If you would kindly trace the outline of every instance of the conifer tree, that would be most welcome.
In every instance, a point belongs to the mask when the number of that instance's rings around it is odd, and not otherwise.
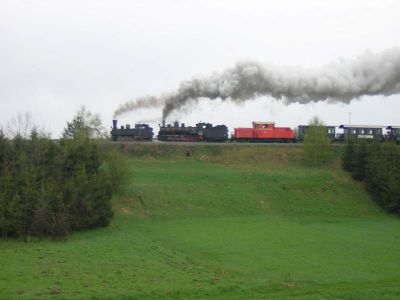
[[[355,167],[355,162],[354,164],[355,156],[355,144],[354,140],[350,138],[351,139],[348,139],[346,144],[345,147],[342,158],[342,165],[344,169],[350,173],[352,173]]]
[[[359,180],[359,181],[364,180],[365,176],[365,170],[367,159],[367,145],[365,141],[364,140],[360,140],[356,145],[353,157],[351,174],[354,179]]]
[[[111,199],[112,195],[112,188],[105,170],[100,167],[103,162],[97,144],[92,141],[86,131],[81,131],[72,138],[62,139],[59,143],[51,140],[45,135],[33,129],[30,135],[23,136],[17,133],[12,139],[7,139],[0,131],[0,235],[7,236],[49,235],[64,237],[72,230],[86,229],[107,225],[112,217]]]

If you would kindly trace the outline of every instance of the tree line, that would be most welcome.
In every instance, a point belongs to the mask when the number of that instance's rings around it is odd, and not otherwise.
[[[119,167],[124,168],[117,153],[109,152],[107,153],[100,149],[98,143],[90,137],[90,132],[78,115],[65,129],[63,136],[60,140],[52,140],[48,136],[33,129],[27,137],[17,133],[12,137],[7,137],[0,129],[0,233],[2,237],[34,236],[46,236],[65,237],[73,230],[88,229],[108,225],[113,215],[111,202],[112,194],[121,185],[123,175]]]
[[[393,213],[400,214],[400,147],[394,143],[389,142],[381,143],[368,142],[361,140],[358,141],[349,139],[345,147],[342,159],[343,168],[350,173],[352,177],[356,180],[364,182],[368,191],[372,196],[373,200],[387,211]]]

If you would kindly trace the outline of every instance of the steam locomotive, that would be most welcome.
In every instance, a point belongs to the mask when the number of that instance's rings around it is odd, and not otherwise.
[[[111,132],[111,137],[112,141],[151,141],[154,135],[153,130],[148,124],[135,124],[134,128],[131,128],[129,124],[125,126],[117,127],[117,120],[113,120],[113,124]]]
[[[228,128],[224,125],[220,125],[214,126],[210,123],[197,123],[196,126],[186,126],[183,122],[180,126],[178,122],[176,122],[172,125],[167,125],[163,124],[160,128],[158,135],[158,140],[163,141],[170,141],[193,142],[203,141],[210,142],[224,142],[228,140]]]
[[[252,127],[244,128],[234,128],[234,132],[229,140],[227,125],[218,125],[214,126],[210,123],[199,122],[194,126],[187,126],[183,123],[174,122],[172,126],[163,124],[160,127],[157,138],[160,141],[191,142],[224,142],[228,141],[235,142],[268,143],[275,142],[288,143],[303,142],[309,128],[309,125],[299,125],[297,129],[297,133],[292,129],[288,127],[276,127],[274,122],[253,122]],[[350,138],[359,139],[373,140],[377,141],[390,140],[400,143],[400,126],[389,126],[385,127],[381,126],[365,125],[341,125],[337,127],[344,133],[337,133],[336,126],[325,126],[327,135],[332,142],[342,141]],[[117,120],[113,120],[113,126],[111,132],[112,141],[152,141],[154,136],[153,129],[147,124],[135,124],[134,129],[128,125],[117,128]]]

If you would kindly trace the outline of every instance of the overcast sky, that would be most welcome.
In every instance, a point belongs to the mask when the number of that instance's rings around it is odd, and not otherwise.
[[[400,1],[304,1],[232,1],[148,0],[144,1],[58,0],[36,0],[32,1],[0,0],[0,124],[5,122],[19,113],[30,112],[36,125],[43,126],[55,136],[59,135],[66,123],[83,104],[93,112],[100,113],[106,127],[110,127],[114,110],[125,101],[149,94],[158,94],[176,89],[181,81],[200,75],[207,75],[234,65],[238,61],[247,59],[284,66],[316,67],[344,59],[353,59],[367,51],[376,52],[400,46]],[[253,121],[275,121],[278,125],[294,127],[306,123],[316,114],[327,123],[337,125],[349,122],[349,111],[352,124],[400,125],[400,95],[388,96],[366,96],[348,105],[321,102],[307,105],[295,104],[287,106],[267,96],[238,106],[229,102],[205,101],[187,111],[172,115],[172,119],[191,124],[201,120],[230,126],[248,126]],[[151,109],[124,115],[120,120],[123,124],[151,120],[156,127],[161,117],[161,109]]]

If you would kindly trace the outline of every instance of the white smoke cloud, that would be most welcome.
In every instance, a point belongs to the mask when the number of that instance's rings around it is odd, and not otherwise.
[[[181,83],[175,92],[158,96],[150,96],[139,98],[121,105],[115,112],[114,116],[141,108],[163,107],[163,121],[174,111],[185,108],[203,98],[229,100],[240,103],[262,96],[270,96],[287,104],[298,102],[304,104],[314,101],[323,101],[348,103],[353,99],[366,95],[382,95],[387,96],[400,93],[400,48],[392,48],[379,53],[372,53],[368,52],[352,60],[342,60],[316,69],[286,68],[269,65],[264,65],[257,62],[249,61],[239,62],[235,66],[220,73],[215,73],[208,77],[197,77]]]

